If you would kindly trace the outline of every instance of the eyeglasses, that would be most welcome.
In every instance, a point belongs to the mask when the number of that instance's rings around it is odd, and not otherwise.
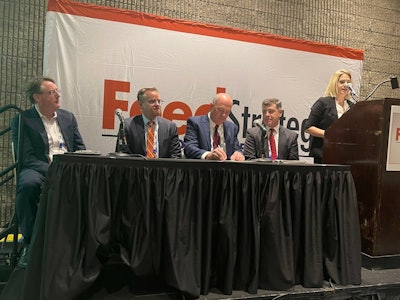
[[[147,100],[147,104],[148,103],[152,105],[155,105],[153,104],[158,103],[160,105],[164,103],[164,100],[158,99],[149,99],[151,100]]]
[[[52,96],[54,96],[56,94],[61,95],[61,90],[57,89],[53,89],[55,90],[51,90],[42,92],[42,94],[48,94]]]

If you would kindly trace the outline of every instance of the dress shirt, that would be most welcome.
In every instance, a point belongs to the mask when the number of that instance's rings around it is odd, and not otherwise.
[[[344,105],[343,107],[336,101],[335,100],[336,104],[336,108],[338,116],[339,119],[349,108],[349,103],[348,105],[347,101],[344,101]]]
[[[53,118],[49,119],[41,113],[35,104],[35,108],[41,118],[45,128],[47,134],[49,145],[49,163],[52,162],[54,154],[62,154],[68,151],[66,147],[62,133],[57,121],[57,112],[54,113]]]

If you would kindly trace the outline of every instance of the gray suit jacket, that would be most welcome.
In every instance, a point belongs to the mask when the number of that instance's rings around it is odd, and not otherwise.
[[[269,142],[267,137],[264,141],[264,151],[263,151],[262,136],[262,130],[258,127],[253,127],[247,130],[245,143],[244,148],[244,154],[247,160],[248,159],[262,158],[263,152],[265,153],[264,157],[268,157]],[[278,158],[284,160],[299,160],[298,151],[298,140],[297,142],[298,135],[297,133],[284,127],[280,126],[279,127]]]
[[[157,117],[158,127],[158,146],[159,144],[158,154],[159,158],[181,158],[181,147],[178,136],[176,124],[162,117]],[[125,127],[125,131],[128,147],[130,154],[138,154],[146,157],[145,130],[145,125],[142,115],[124,119]]]

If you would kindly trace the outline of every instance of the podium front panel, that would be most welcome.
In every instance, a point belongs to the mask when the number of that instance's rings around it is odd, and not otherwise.
[[[400,99],[383,99],[381,100],[358,102],[345,114],[328,128],[325,133],[323,157],[324,163],[345,164],[351,166],[351,170],[356,186],[360,220],[360,226],[362,242],[362,251],[372,256],[400,254],[400,204],[400,172],[386,172],[386,163],[391,105],[400,105]]]

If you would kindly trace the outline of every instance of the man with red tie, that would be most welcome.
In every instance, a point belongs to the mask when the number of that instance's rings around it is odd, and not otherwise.
[[[243,161],[244,157],[237,137],[238,131],[238,127],[232,122],[227,120],[232,108],[233,102],[232,98],[227,93],[219,93],[214,98],[210,106],[210,112],[206,115],[190,117],[187,121],[187,127],[184,139],[184,153],[187,158],[214,160],[224,160],[228,159],[238,161]]]
[[[279,121],[283,113],[281,101],[274,98],[263,100],[262,107],[262,125],[260,126],[253,127],[247,130],[244,148],[244,154],[246,159],[265,158],[269,158],[272,160],[280,159],[281,160],[298,160],[298,135],[297,133],[282,126],[280,126]]]

